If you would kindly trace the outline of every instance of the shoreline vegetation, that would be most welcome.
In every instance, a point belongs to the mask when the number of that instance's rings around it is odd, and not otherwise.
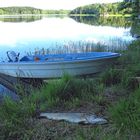
[[[133,139],[140,138],[139,133],[140,127],[139,120],[140,108],[139,110],[140,102],[140,84],[137,79],[140,75],[140,66],[139,62],[140,58],[140,47],[139,49],[140,40],[135,40],[128,46],[127,50],[118,50],[117,52],[123,55],[115,62],[115,64],[97,76],[84,78],[80,78],[72,77],[69,75],[65,75],[60,79],[47,81],[47,83],[42,85],[41,89],[32,89],[30,95],[24,91],[24,87],[18,86],[19,91],[18,94],[21,100],[16,102],[7,97],[4,101],[0,106],[0,138],[3,139],[54,139],[58,139],[58,134],[60,139],[66,139],[68,138],[76,140],[83,139],[118,139],[122,140],[127,139]],[[76,125],[65,122],[60,122],[43,119],[40,119],[39,114],[42,112],[73,112],[94,113],[99,116],[105,117],[109,122],[105,125],[101,125],[97,126],[93,125]],[[59,133],[62,131],[64,133]]]
[[[77,17],[95,17],[96,19],[96,16],[91,14],[68,14],[70,15],[66,14],[9,14],[11,15],[7,14],[4,14],[0,15],[0,17],[28,17],[32,16],[36,17],[41,16],[49,16],[47,17],[54,16],[59,16],[57,17],[62,16]],[[132,17],[132,15],[130,14],[122,15],[124,14],[112,14],[108,15],[109,14],[105,15],[101,15],[98,17]]]
[[[103,72],[94,77],[80,78],[73,77],[69,75],[65,75],[60,79],[47,81],[46,83],[42,85],[40,89],[31,89],[31,93],[29,94],[24,91],[24,87],[21,85],[17,87],[19,91],[18,94],[20,98],[20,101],[12,101],[10,98],[6,97],[0,106],[0,139],[6,139],[17,140],[23,139],[40,140],[51,139],[56,140],[60,139],[65,140],[92,140],[96,139],[107,140],[128,140],[140,139],[140,70],[140,40],[138,39],[131,42],[131,44],[127,45],[127,49],[115,50],[122,55],[113,65]],[[80,112],[89,114],[94,113],[98,116],[102,116],[108,120],[108,123],[104,125],[92,125],[72,124],[65,122],[52,121],[45,119],[41,119],[39,115],[42,112]],[[121,14],[127,15],[134,15],[134,13],[131,13],[133,9],[131,8],[129,9],[131,3],[125,3],[126,8],[122,8]],[[132,28],[131,31],[135,34],[140,31],[139,21],[133,22],[138,26]],[[104,46],[100,46],[100,50],[104,50]],[[116,16],[120,14],[116,12]]]
[[[62,15],[67,16],[71,16],[69,17],[73,16],[72,17],[76,16],[74,17],[78,16],[83,17],[81,16],[86,17],[86,16],[89,17],[97,17],[95,15],[91,14],[68,14],[70,15],[66,14],[3,14],[1,15],[0,16],[1,17],[7,17],[5,16],[9,17],[13,17],[12,16],[16,17],[17,15],[17,17],[20,16],[64,16]],[[130,17],[133,15],[129,14],[124,15],[122,14],[109,14],[111,15],[108,14],[106,15],[100,15],[100,17]]]

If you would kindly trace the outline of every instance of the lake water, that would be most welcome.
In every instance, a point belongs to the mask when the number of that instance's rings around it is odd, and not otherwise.
[[[1,60],[6,60],[6,52],[9,50],[13,50],[21,53],[21,57],[27,53],[34,52],[42,49],[43,47],[46,53],[58,53],[81,52],[94,51],[96,47],[104,45],[106,50],[113,50],[121,48],[125,49],[128,43],[132,41],[133,39],[130,32],[131,28],[131,23],[125,19],[119,18],[101,19],[99,18],[97,19],[93,17],[72,17],[74,18],[66,17],[51,17],[43,16],[37,15],[39,16],[0,16],[0,56]]]

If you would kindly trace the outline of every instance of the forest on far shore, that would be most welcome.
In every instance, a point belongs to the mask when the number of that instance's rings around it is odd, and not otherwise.
[[[130,14],[132,13],[132,9],[131,5],[130,7],[131,3],[123,2],[118,2],[116,3],[100,4],[93,4],[80,7],[77,8],[71,11],[70,14],[91,14],[100,15],[115,14]]]
[[[124,2],[111,3],[105,4],[92,4],[79,7],[76,8],[70,11],[71,10],[44,10],[31,7],[1,7],[0,10],[0,15],[6,14],[10,15],[19,14],[59,14],[76,15],[97,15],[95,16],[102,15],[115,15],[119,14],[123,15],[127,15],[127,14],[135,16],[140,15],[140,4],[139,0],[135,0],[135,2],[127,1],[129,2],[124,1]]]
[[[23,14],[67,14],[71,11],[67,10],[44,10],[31,7],[1,7],[0,10],[0,15],[8,15]]]

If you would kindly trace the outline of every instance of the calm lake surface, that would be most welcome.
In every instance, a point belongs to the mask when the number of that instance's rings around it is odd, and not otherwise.
[[[13,50],[22,54],[20,56],[40,50],[41,50],[43,47],[46,53],[59,53],[82,52],[87,52],[96,50],[97,47],[104,45],[104,49],[108,51],[114,51],[117,49],[126,49],[127,44],[131,42],[133,38],[131,34],[131,23],[129,20],[121,18],[106,18],[84,17],[53,17],[41,16],[0,16],[0,56],[1,60],[6,60],[6,51]]]

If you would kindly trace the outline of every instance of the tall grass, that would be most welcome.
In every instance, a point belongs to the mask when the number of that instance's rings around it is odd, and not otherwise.
[[[115,52],[122,51],[127,49],[128,44],[130,44],[131,43],[126,41],[119,38],[109,38],[108,40],[103,42],[103,41],[94,42],[94,40],[90,40],[84,41],[81,40],[77,41],[67,41],[57,42],[52,44],[46,48],[41,48],[39,47],[35,48],[34,52],[25,52],[30,55],[33,54],[54,54],[71,53],[77,53],[84,52],[82,53],[91,52],[95,52],[108,51]]]
[[[4,139],[17,139],[19,136],[21,139],[22,135],[23,137],[25,136],[24,133],[29,129],[31,125],[33,120],[32,118],[35,112],[35,104],[28,102],[27,99],[22,100],[24,101],[16,102],[13,101],[9,98],[5,98],[5,99],[3,103],[0,107],[0,125],[1,123],[0,130],[1,128],[0,134],[3,138]]]
[[[126,99],[122,99],[116,104],[109,108],[109,110],[112,121],[120,131],[120,132],[139,133],[140,129],[140,101],[139,103],[140,99],[140,89],[137,89],[131,96]]]
[[[110,68],[111,69],[108,69],[103,73],[100,75],[101,79],[101,83],[102,82],[107,86],[109,86],[117,84],[121,82],[122,74],[124,74],[120,71],[119,70]]]
[[[139,64],[140,54],[139,56],[140,52],[140,40],[135,40],[137,41],[133,41],[127,48],[127,50],[122,53],[122,56],[124,57],[121,57],[120,62],[123,66],[127,67],[128,66],[132,66],[136,64]]]
[[[101,93],[101,87],[99,87],[97,83],[99,83],[99,82],[95,80],[91,80],[77,79],[68,75],[64,75],[62,78],[62,79],[50,81],[49,83],[45,85],[38,91],[32,94],[31,96],[32,101],[38,103],[39,106],[42,111],[49,107],[60,106],[61,108],[65,107],[65,105],[69,104],[69,106],[73,106],[77,105],[77,106],[83,101],[87,101],[93,99],[96,94],[103,96]],[[96,98],[95,97],[94,101],[97,102]]]
[[[139,134],[140,128],[140,110],[139,108],[140,104],[139,99],[140,101],[140,87],[139,89],[140,84],[139,83],[135,77],[139,77],[140,75],[140,62],[139,64],[140,56],[140,41],[138,40],[137,40],[130,45],[126,51],[122,52],[122,56],[119,60],[119,71],[115,71],[117,70],[115,69],[110,70],[102,76],[102,81],[106,83],[106,85],[116,84],[119,83],[119,85],[125,89],[127,89],[128,94],[125,94],[128,96],[123,96],[121,100],[119,100],[116,104],[116,102],[109,107],[110,118],[112,121],[112,122],[119,131],[118,133],[124,134],[125,133],[129,136],[135,134],[133,135]],[[119,88],[118,91],[119,93]]]
[[[100,81],[91,80],[77,79],[72,77],[68,75],[63,75],[62,79],[54,80],[51,81],[47,84],[43,85],[43,86],[40,90],[32,91],[31,95],[22,96],[21,100],[17,102],[15,102],[8,98],[5,98],[4,102],[3,103],[0,107],[0,130],[1,128],[0,134],[3,138],[4,139],[12,138],[16,138],[20,139],[22,137],[26,139],[26,135],[28,137],[33,136],[34,127],[35,121],[41,111],[45,111],[54,107],[64,108],[69,106],[72,107],[76,107],[80,105],[84,102],[94,102],[98,104],[102,103],[104,99],[103,98],[103,91],[104,87],[105,86],[96,84]]]

